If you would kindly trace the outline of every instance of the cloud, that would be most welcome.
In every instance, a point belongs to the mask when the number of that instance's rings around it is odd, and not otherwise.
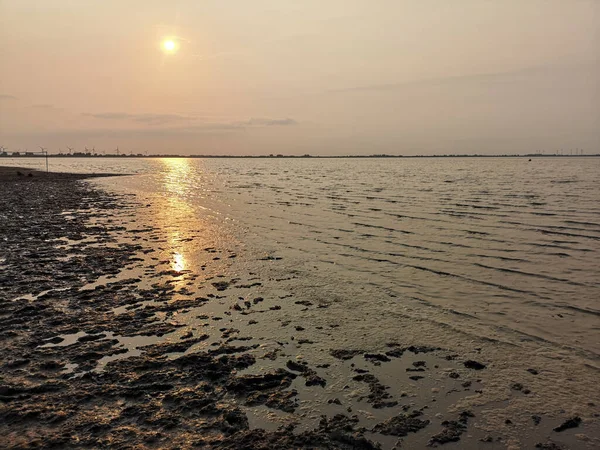
[[[296,125],[299,123],[293,119],[287,118],[280,119],[258,118],[252,118],[243,121],[221,122],[206,122],[193,124],[189,126],[178,128],[171,128],[172,131],[190,132],[215,131],[223,131],[227,130],[236,131],[242,131],[247,129],[251,129],[272,127],[291,126]]]
[[[331,93],[372,92],[381,91],[392,91],[405,88],[422,87],[428,87],[455,84],[459,83],[488,82],[499,81],[504,77],[516,74],[518,72],[499,72],[497,73],[486,73],[441,77],[406,81],[393,83],[358,86],[344,88],[332,89],[326,92]]]
[[[36,104],[31,106],[33,107],[31,108],[44,109],[55,109],[55,106],[51,104]]]
[[[246,120],[236,121],[212,122],[202,121],[199,117],[176,114],[136,114],[112,112],[104,113],[82,113],[83,116],[91,117],[102,120],[120,120],[131,121],[151,126],[164,125],[176,125],[184,122],[188,122],[187,126],[179,128],[170,127],[169,129],[176,131],[228,130],[280,126],[290,126],[298,124],[296,120],[289,118],[251,118]]]
[[[149,124],[160,124],[178,122],[185,121],[196,120],[194,117],[175,114],[141,114],[134,117],[131,119],[137,122]]]
[[[595,75],[600,68],[600,61],[592,61],[584,63],[571,65],[557,65],[535,66],[509,71],[471,74],[422,79],[383,84],[368,85],[331,89],[325,92],[331,94],[342,93],[388,91],[400,90],[404,88],[423,87],[448,86],[465,85],[500,83],[504,84],[508,81],[520,81],[527,77],[538,77],[556,75],[568,75],[573,72],[579,71],[583,73],[589,72]]]
[[[184,121],[195,120],[195,118],[191,116],[187,116],[176,114],[135,114],[111,112],[105,113],[84,113],[81,115],[92,117],[97,119],[112,120],[129,120],[150,125],[158,125]]]
[[[0,100],[17,100],[17,97],[12,95],[6,94],[0,94]]]
[[[102,139],[121,139],[138,140],[149,139],[153,140],[162,139],[174,139],[190,137],[205,138],[215,137],[224,138],[238,136],[242,133],[252,130],[266,129],[270,127],[282,127],[295,126],[299,122],[290,118],[275,119],[271,118],[252,118],[242,121],[201,121],[199,117],[195,122],[167,126],[133,127],[128,120],[137,117],[137,115],[122,113],[109,113],[93,114],[83,114],[92,117],[97,116],[101,119],[123,119],[127,121],[120,127],[111,127],[76,129],[62,129],[29,131],[25,132],[6,133],[5,135],[20,139],[27,138],[34,138],[39,141],[45,139],[66,139],[70,142],[77,141],[86,141]]]
[[[126,119],[131,117],[131,115],[130,114],[120,113],[82,113],[83,116],[87,116],[92,117],[99,119]]]
[[[209,60],[214,59],[220,58],[237,55],[244,55],[244,53],[242,52],[237,52],[229,51],[227,52],[221,52],[213,54],[195,54],[191,55],[191,57],[199,61]]]
[[[293,119],[289,118],[278,119],[258,118],[251,118],[247,121],[237,122],[242,126],[284,126],[297,125],[297,121]]]

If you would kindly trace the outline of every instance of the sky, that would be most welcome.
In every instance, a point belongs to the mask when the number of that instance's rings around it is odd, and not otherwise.
[[[566,151],[583,148],[587,154],[600,152],[600,0],[215,0],[0,0],[0,144],[12,151],[47,147],[51,153],[95,147],[97,152],[125,152],[157,154],[299,154],[328,155],[367,154],[504,154]],[[166,50],[164,42],[171,40],[175,49]]]

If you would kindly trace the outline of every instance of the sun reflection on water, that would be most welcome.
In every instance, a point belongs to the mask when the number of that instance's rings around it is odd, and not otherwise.
[[[186,270],[186,262],[185,258],[182,253],[176,252],[173,255],[173,259],[171,263],[172,270],[179,272]]]
[[[190,257],[192,237],[193,231],[189,228],[194,221],[193,209],[188,203],[177,197],[168,197],[161,203],[163,205],[159,214],[159,221],[163,230],[165,233],[169,251],[172,270],[180,272],[190,269]]]
[[[165,190],[169,193],[184,196],[189,192],[189,185],[192,169],[190,166],[190,161],[186,158],[165,158],[160,161],[165,165],[164,178],[164,184]]]
[[[215,259],[213,255],[206,251],[206,248],[215,246],[215,241],[221,239],[221,229],[214,222],[219,213],[209,208],[203,203],[207,198],[213,184],[210,172],[201,161],[184,158],[165,158],[160,160],[161,167],[160,174],[161,188],[153,198],[152,218],[155,225],[160,230],[163,237],[159,258],[166,263],[173,273],[173,281],[178,288],[187,286],[192,275],[205,271],[207,261]]]
[[[190,195],[190,185],[193,174],[193,169],[189,160],[185,158],[165,158],[160,161],[164,164],[163,177],[164,195],[162,199],[162,207],[159,211],[159,220],[163,229],[167,234],[167,238],[171,255],[170,260],[171,269],[176,272],[183,272],[190,269],[189,254],[191,250],[187,243],[191,240],[189,224],[193,222],[193,209],[186,198]]]

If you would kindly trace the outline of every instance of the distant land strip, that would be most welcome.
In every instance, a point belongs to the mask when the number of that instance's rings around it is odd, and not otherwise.
[[[140,153],[120,154],[109,154],[75,153],[71,154],[59,153],[55,154],[49,153],[46,155],[39,152],[24,152],[6,153],[0,154],[0,158],[5,157],[12,157],[21,158],[25,157],[54,158],[201,158],[250,159],[287,158],[316,158],[327,159],[360,158],[512,158],[517,157],[522,158],[526,157],[531,158],[575,158],[600,157],[600,153],[592,154],[499,154],[469,154],[413,155],[374,154],[366,155],[312,155],[308,154],[298,155],[271,154],[265,155],[191,155],[169,154],[144,154]]]

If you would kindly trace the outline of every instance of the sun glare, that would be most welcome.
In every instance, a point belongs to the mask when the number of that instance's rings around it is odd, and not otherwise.
[[[177,49],[177,45],[175,41],[171,39],[167,39],[163,41],[162,46],[163,50],[167,53],[174,53]]]

